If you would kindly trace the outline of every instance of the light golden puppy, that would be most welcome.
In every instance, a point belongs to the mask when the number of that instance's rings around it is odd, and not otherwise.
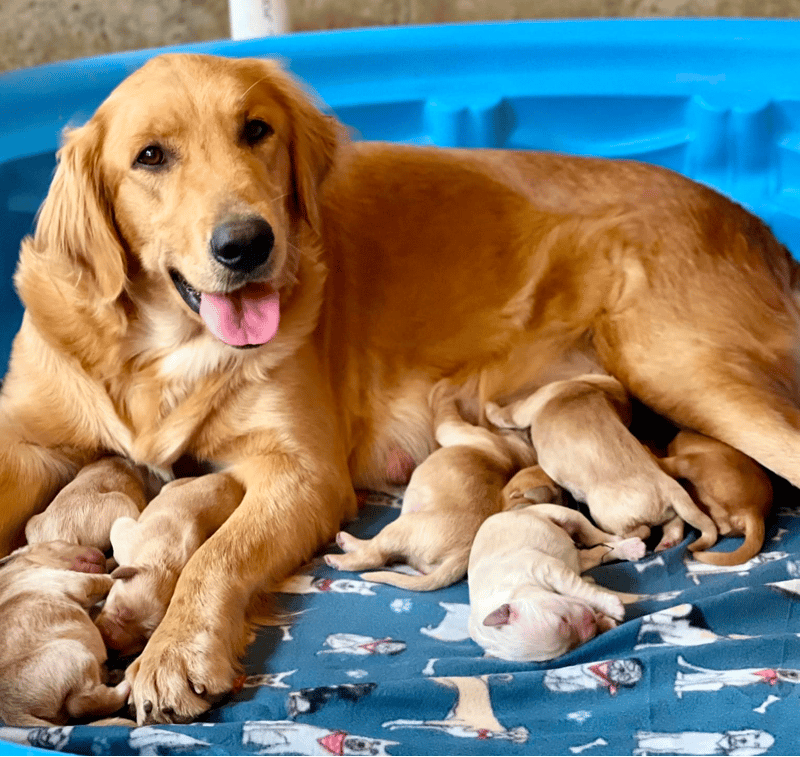
[[[106,648],[87,611],[106,595],[113,581],[105,572],[105,556],[97,549],[54,541],[23,547],[0,564],[0,638],[4,639],[0,653],[0,720],[11,726],[44,726],[65,724],[69,719],[105,717],[125,705],[131,687],[124,681],[115,687],[106,686]]]
[[[726,444],[702,435],[684,430],[679,432],[668,447],[668,456],[658,461],[663,470],[683,483],[692,497],[713,519],[721,535],[741,535],[745,537],[743,544],[731,552],[695,552],[693,557],[703,562],[718,565],[734,565],[744,563],[756,555],[763,546],[765,531],[765,519],[769,513],[773,502],[773,487],[766,472],[750,458]]]
[[[29,544],[59,540],[75,544],[94,547],[104,552],[111,548],[110,533],[112,525],[117,518],[125,516],[136,519],[147,504],[148,494],[145,489],[146,482],[152,478],[124,458],[114,456],[101,459],[82,468],[74,479],[61,490],[44,512],[32,517],[25,526],[25,536]]]
[[[346,554],[326,554],[327,564],[340,570],[355,571],[379,567],[391,562],[405,562],[424,575],[411,575],[390,571],[362,573],[364,579],[418,591],[430,591],[455,583],[466,575],[472,541],[482,521],[504,508],[503,488],[514,472],[535,462],[536,456],[533,447],[514,435],[501,435],[465,422],[460,415],[455,398],[444,386],[436,386],[431,394],[436,440],[441,446],[414,470],[404,495],[400,516],[371,539],[359,539],[343,531],[337,533],[336,542]]]
[[[231,515],[243,497],[242,486],[227,474],[212,474],[201,478],[184,478],[168,483],[136,519],[122,516],[113,523],[110,536],[114,557],[119,565],[111,574],[114,583],[98,617],[96,623],[107,646],[127,656],[141,650],[165,615],[181,571],[194,553]]]
[[[619,597],[581,578],[580,574],[604,561],[613,559],[636,560],[645,555],[645,544],[637,537],[624,539],[596,528],[580,512],[552,504],[540,504],[493,515],[484,522],[475,538],[469,560],[470,636],[492,656],[516,661],[541,661],[553,659],[594,637],[598,633],[614,627],[625,617],[623,603]],[[578,550],[572,539],[591,549]]]
[[[233,685],[250,635],[253,603],[332,538],[342,522],[356,514],[354,487],[380,487],[389,476],[404,478],[436,448],[427,393],[443,377],[475,394],[475,406],[525,395],[542,385],[553,363],[586,356],[657,413],[730,444],[795,484],[800,484],[800,423],[796,363],[800,318],[793,294],[797,265],[761,221],[714,191],[657,166],[520,151],[447,149],[349,141],[335,119],[323,114],[301,87],[272,62],[180,54],[156,57],[120,84],[85,125],[68,133],[34,233],[23,242],[15,282],[26,309],[0,397],[0,554],[21,540],[25,525],[82,466],[109,452],[161,469],[186,455],[230,473],[246,490],[240,506],[184,567],[166,616],[146,645],[133,683],[132,702],[152,722],[187,722]]]
[[[711,546],[717,538],[717,531],[712,521],[697,506],[682,487],[660,469],[652,455],[628,431],[631,410],[628,396],[620,382],[608,375],[587,374],[576,378],[550,383],[526,398],[502,407],[488,402],[486,413],[490,421],[501,428],[528,428],[542,469],[577,499],[586,503],[593,518],[600,527],[614,534],[648,536],[650,526],[668,524],[657,549],[665,549],[681,540],[684,525],[676,514],[701,530],[702,534],[689,548],[695,550]]]

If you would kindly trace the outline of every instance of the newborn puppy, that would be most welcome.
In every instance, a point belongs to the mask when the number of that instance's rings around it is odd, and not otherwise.
[[[582,572],[608,559],[637,560],[645,554],[645,546],[639,537],[624,539],[597,529],[579,512],[558,505],[542,504],[500,513],[489,517],[478,530],[470,554],[468,576],[470,603],[469,631],[472,638],[492,656],[515,661],[541,661],[553,659],[594,637],[598,633],[614,627],[623,619],[624,610],[621,598],[581,578]],[[573,539],[593,548],[579,552]]]
[[[619,535],[637,535],[645,539],[651,526],[668,524],[657,549],[664,549],[677,543],[683,537],[683,523],[675,515],[701,530],[701,535],[690,547],[691,551],[709,547],[717,540],[717,530],[712,520],[702,512],[683,488],[661,470],[653,457],[628,431],[631,415],[630,399],[619,381],[608,375],[588,374],[576,378],[548,384],[526,398],[502,408],[493,403],[487,403],[486,414],[491,422],[501,428],[529,428],[532,443],[537,452],[539,465],[558,484],[566,489],[578,500],[586,503],[594,521],[604,530]]]
[[[228,474],[213,474],[195,478],[184,478],[167,483],[136,520],[127,516],[117,519],[110,530],[114,557],[120,566],[111,573],[114,583],[96,623],[107,646],[126,656],[140,651],[163,618],[181,571],[195,551],[223,524],[240,503],[244,493],[242,486]]]
[[[525,441],[513,435],[500,435],[465,422],[459,413],[455,398],[444,384],[438,384],[431,392],[430,401],[434,414],[435,436],[442,449],[436,450],[414,470],[404,496],[400,516],[372,539],[362,540],[343,532],[337,533],[336,542],[347,554],[329,554],[324,557],[329,566],[342,570],[354,571],[382,566],[391,561],[405,561],[424,575],[410,575],[389,571],[367,573],[362,576],[368,580],[420,591],[428,591],[447,586],[463,578],[466,573],[473,538],[484,519],[503,508],[503,488],[514,471],[535,461],[535,452]]]
[[[42,513],[34,516],[28,522],[24,531],[29,544],[59,540],[75,544],[94,547],[105,552],[112,548],[109,536],[112,524],[119,517],[125,516],[137,518],[146,505],[147,499],[145,488],[151,484],[150,477],[125,458],[116,456],[104,458],[88,465],[79,471],[74,480],[64,487]]]
[[[721,535],[741,535],[745,537],[743,544],[733,552],[695,552],[693,557],[702,562],[717,565],[736,565],[748,561],[758,553],[763,545],[765,532],[765,520],[773,502],[773,491],[770,478],[761,466],[744,454],[724,443],[697,433],[685,430],[680,431],[668,447],[668,456],[659,461],[663,470],[683,483],[692,497],[713,519]]]
[[[23,547],[0,562],[0,637],[4,641],[0,650],[0,720],[11,726],[40,726],[63,725],[71,718],[95,718],[107,716],[123,706],[130,691],[129,683],[124,682],[113,688],[105,685],[106,648],[87,611],[107,593],[113,581],[105,572],[105,556],[94,548],[54,541]]]

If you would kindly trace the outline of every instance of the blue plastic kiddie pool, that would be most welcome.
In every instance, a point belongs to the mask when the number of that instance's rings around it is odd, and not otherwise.
[[[240,42],[216,42],[171,49],[235,56],[275,56],[310,86],[358,138],[450,146],[535,149],[640,160],[666,166],[719,189],[762,217],[795,255],[800,255],[800,25],[790,21],[720,20],[607,20],[566,22],[528,22],[323,32]],[[62,127],[84,122],[115,85],[159,50],[149,50],[61,63],[0,74],[0,374],[5,371],[11,342],[23,315],[11,283],[21,239],[29,231],[49,183]],[[404,741],[399,735],[410,714],[383,715],[382,747],[390,753],[561,753],[626,753],[612,731],[668,732],[670,720],[658,721],[656,701],[637,725],[624,720],[639,705],[623,703],[633,684],[597,683],[597,701],[608,707],[617,700],[623,709],[607,711],[606,730],[592,742],[592,705],[564,699],[563,716],[554,719],[550,737],[528,725],[513,730],[515,718],[527,724],[500,678],[490,681],[495,722],[505,723],[503,734],[493,725],[476,739],[456,738],[446,741]],[[744,733],[777,754],[797,750],[797,721],[769,720],[778,703],[756,712],[766,693],[748,703],[737,721],[711,727],[718,734]],[[423,597],[396,590],[389,615],[400,622],[412,601],[421,613],[423,600],[433,606],[464,603],[463,586]],[[208,725],[195,732],[177,727],[174,753],[225,753],[226,747],[205,735],[217,729]],[[573,655],[566,663],[589,665],[593,654],[614,656],[611,631]],[[701,718],[709,700],[686,693],[674,706],[690,708],[672,722],[674,732],[685,730],[689,711]],[[361,753],[349,742],[330,728],[315,742],[320,753]],[[440,722],[447,714],[447,686],[424,681],[437,712],[424,722]],[[31,738],[31,742],[69,750],[80,747],[62,732]],[[712,709],[735,708],[745,689],[725,689]],[[549,680],[541,665],[530,664],[522,671],[544,692]],[[90,749],[118,753],[119,744],[99,731]],[[356,718],[347,731],[376,736],[379,726]],[[167,753],[172,749],[153,739],[139,742],[143,753]],[[1,754],[38,754],[43,752],[2,741]],[[279,669],[280,654],[268,653],[260,671],[265,675]],[[265,706],[261,720],[286,722],[287,712]],[[711,626],[719,591],[711,591],[703,611]],[[247,752],[284,753],[265,746],[263,741],[248,741]],[[222,714],[208,721],[221,728],[230,727],[236,716]],[[779,685],[762,687],[784,698],[795,697],[794,688],[781,690]],[[470,641],[446,639],[474,656],[478,656]],[[651,658],[642,653],[636,657],[640,676]],[[766,668],[791,661],[768,657],[759,664]],[[444,650],[426,651],[430,661],[443,659]],[[496,676],[513,674],[496,666],[489,672]],[[419,738],[439,738],[430,726]],[[660,686],[653,666],[649,686]],[[637,735],[629,745],[652,743]],[[330,666],[335,654],[316,657]],[[413,705],[424,709],[428,703],[424,695]],[[575,738],[559,741],[561,731]]]

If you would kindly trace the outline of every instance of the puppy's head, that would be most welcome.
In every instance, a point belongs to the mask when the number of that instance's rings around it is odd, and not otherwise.
[[[177,573],[153,566],[120,566],[112,572],[111,577],[115,579],[105,603],[95,622],[107,647],[125,656],[140,652],[163,618],[177,580]]]
[[[30,308],[41,295],[40,283],[46,274],[57,277],[60,289],[78,288],[83,308],[90,310],[128,300],[116,309],[122,319],[145,291],[161,308],[170,308],[197,328],[205,328],[222,341],[236,347],[266,344],[275,334],[284,300],[296,276],[299,262],[299,235],[319,223],[315,194],[332,161],[340,132],[334,120],[322,114],[304,93],[275,63],[259,60],[234,60],[195,55],[168,55],[154,58],[117,87],[85,126],[68,132],[51,189],[42,208],[34,237],[27,242],[16,281],[22,297]]]
[[[517,597],[501,605],[481,619],[470,618],[470,629],[474,639],[491,655],[502,659],[518,661],[544,661],[554,659],[594,637],[598,632],[599,617],[592,609],[579,600],[545,591],[529,590],[521,597]]]

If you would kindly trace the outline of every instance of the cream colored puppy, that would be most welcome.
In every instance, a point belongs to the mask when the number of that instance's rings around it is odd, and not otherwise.
[[[114,456],[101,459],[82,468],[73,480],[62,489],[44,511],[29,520],[25,528],[26,539],[29,544],[61,540],[74,544],[94,547],[105,552],[111,548],[110,535],[111,526],[118,517],[137,518],[146,505],[148,494],[146,489],[157,486],[154,478],[123,457]]]
[[[469,631],[472,638],[492,656],[514,661],[541,661],[553,659],[594,637],[598,633],[614,627],[623,619],[624,610],[621,598],[581,578],[582,572],[609,559],[637,560],[645,554],[645,546],[639,537],[624,539],[597,529],[580,512],[556,505],[541,504],[496,514],[488,518],[478,530],[470,554],[468,576],[470,603]],[[572,538],[592,548],[579,551]]]
[[[483,521],[504,507],[503,488],[517,469],[535,463],[535,452],[525,441],[514,435],[500,435],[462,420],[455,399],[445,382],[434,387],[430,396],[434,419],[436,441],[441,445],[414,470],[404,495],[400,516],[372,539],[362,540],[342,531],[337,534],[336,541],[346,554],[329,554],[324,557],[329,565],[340,570],[356,571],[382,566],[392,561],[404,561],[424,574],[411,575],[390,571],[369,572],[362,576],[368,580],[420,591],[429,591],[452,584],[466,575],[470,549],[475,534]]]
[[[123,706],[130,692],[130,685],[126,681],[113,688],[105,685],[106,647],[87,611],[107,594],[113,581],[105,571],[105,556],[94,548],[55,541],[22,547],[0,563],[0,653],[0,720],[11,726],[45,726],[65,724],[69,719],[105,717]]]
[[[711,546],[717,540],[717,528],[709,516],[702,512],[684,489],[661,469],[654,458],[627,430],[631,414],[630,401],[626,391],[614,377],[600,374],[586,374],[575,378],[548,384],[526,398],[503,407],[488,402],[486,409],[487,418],[499,428],[529,428],[532,443],[537,452],[539,465],[558,484],[566,489],[578,500],[586,503],[595,522],[604,530],[619,535],[648,536],[650,526],[667,524],[657,549],[664,549],[678,543],[683,537],[683,524],[676,514],[703,533],[689,548],[693,551]]]
[[[96,623],[108,647],[124,654],[132,654],[143,649],[147,640],[164,617],[181,571],[195,551],[223,524],[240,503],[244,493],[242,486],[228,474],[212,474],[197,478],[182,478],[166,484],[136,520],[127,516],[117,519],[111,529],[111,540],[115,558],[119,566],[111,575],[114,583]]]

